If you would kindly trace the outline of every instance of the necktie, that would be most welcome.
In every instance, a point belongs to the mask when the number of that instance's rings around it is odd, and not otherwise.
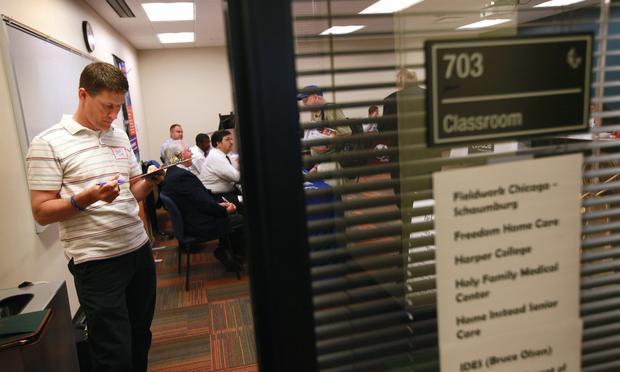
[[[232,165],[232,163],[229,157],[227,155],[225,156],[229,163]]]

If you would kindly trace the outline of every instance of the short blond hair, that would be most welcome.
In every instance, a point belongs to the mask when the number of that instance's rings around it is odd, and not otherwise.
[[[401,68],[396,75],[397,85],[400,89],[404,88],[407,83],[413,83],[417,81],[417,77],[415,72],[411,70],[405,68]]]

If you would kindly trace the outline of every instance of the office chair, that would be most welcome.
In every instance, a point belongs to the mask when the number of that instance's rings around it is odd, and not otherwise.
[[[150,230],[152,234],[152,238],[157,239],[163,238],[168,239],[172,239],[172,235],[160,230],[156,210],[162,207],[162,204],[158,197],[159,191],[159,184],[144,198],[144,208],[147,219],[150,226]],[[155,160],[147,160],[141,162],[142,169],[143,173],[147,173],[147,170],[150,165],[155,165],[158,169],[161,165]]]
[[[190,258],[192,250],[197,244],[212,240],[220,239],[220,241],[224,243],[226,249],[230,250],[230,241],[227,236],[222,237],[218,234],[214,234],[206,238],[198,238],[186,235],[184,229],[184,225],[182,216],[175,202],[168,196],[161,192],[159,196],[168,211],[171,219],[173,229],[173,233],[178,242],[178,272],[181,273],[181,255],[184,250],[186,254],[186,272],[185,291],[189,290],[189,280]],[[240,279],[240,270],[236,270],[237,278]]]

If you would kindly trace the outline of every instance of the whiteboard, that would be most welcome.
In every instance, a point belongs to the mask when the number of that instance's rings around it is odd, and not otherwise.
[[[79,77],[83,68],[96,59],[85,54],[3,15],[0,24],[0,49],[6,73],[23,159],[33,138],[46,129],[59,122],[63,114],[74,114],[78,104]],[[46,228],[33,221],[36,233],[40,233]]]
[[[73,51],[51,39],[15,24],[5,18],[2,24],[3,33],[2,38],[4,62],[8,77],[13,108],[20,137],[20,144],[24,157],[32,139],[44,130],[59,122],[63,114],[74,114],[78,104],[78,93],[79,77],[83,68],[95,59],[78,51]]]

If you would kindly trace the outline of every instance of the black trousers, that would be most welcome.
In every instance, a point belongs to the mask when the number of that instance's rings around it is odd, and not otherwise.
[[[68,265],[73,276],[80,304],[85,313],[88,330],[88,339],[93,371],[120,372],[147,371],[148,355],[152,337],[150,329],[155,307],[156,283],[156,272],[150,242],[135,251],[115,258],[85,262],[77,265],[71,260]]]

